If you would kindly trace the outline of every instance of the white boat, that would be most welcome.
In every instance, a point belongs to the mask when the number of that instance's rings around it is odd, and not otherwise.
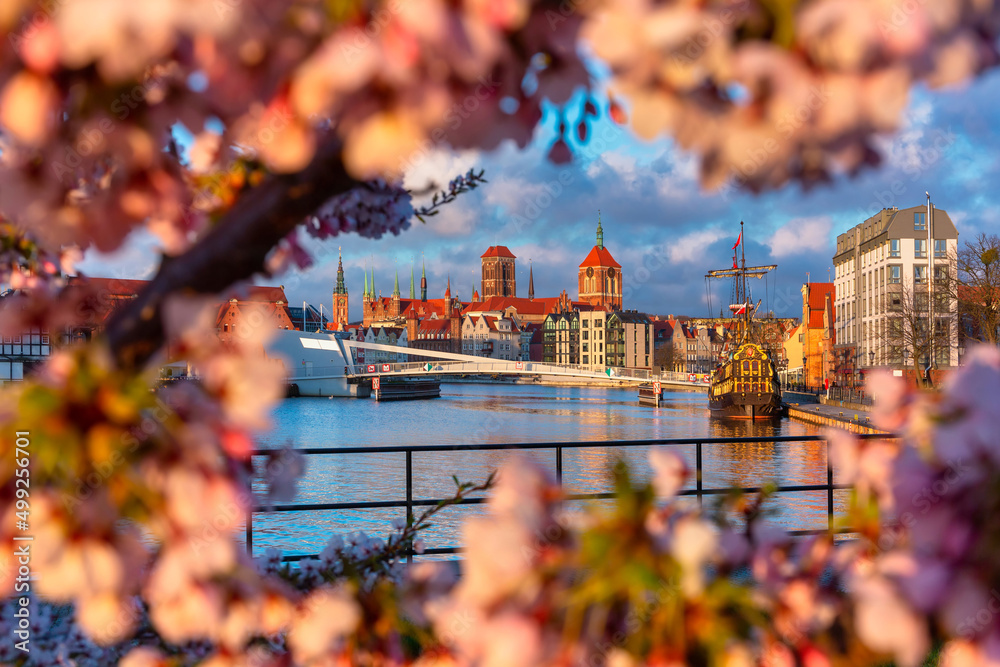
[[[346,349],[341,340],[346,334],[330,332],[306,332],[280,329],[269,343],[267,351],[268,356],[282,359],[288,372],[289,392],[291,396],[366,397],[370,395],[370,385],[347,382],[347,366],[353,363],[350,351]]]

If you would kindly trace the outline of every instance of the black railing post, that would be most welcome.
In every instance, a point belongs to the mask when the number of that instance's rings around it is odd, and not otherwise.
[[[406,471],[406,518],[407,528],[413,525],[413,502],[412,479],[412,451],[407,449],[405,453]],[[413,563],[413,551],[411,548],[407,555],[407,563]]]
[[[832,462],[830,456],[830,443],[828,439],[826,442],[827,452],[827,481],[828,503],[828,527],[831,533],[834,531],[834,486]]]
[[[558,484],[562,487],[563,468],[562,447],[558,446],[556,449],[556,479]]]
[[[696,444],[696,489],[699,508],[701,508],[703,504],[703,491],[702,444],[699,440]]]
[[[246,524],[246,548],[248,557],[253,558],[252,526],[253,506],[253,495],[251,494],[247,511]]]

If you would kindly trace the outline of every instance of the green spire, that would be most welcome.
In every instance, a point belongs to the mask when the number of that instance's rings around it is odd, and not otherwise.
[[[598,248],[603,248],[603,231],[601,223],[600,210],[599,211],[599,217],[597,229],[597,242],[596,244]]]
[[[340,248],[338,248],[338,265],[337,280],[335,292],[337,294],[347,294],[347,292],[342,261],[342,253]]]
[[[421,301],[427,301],[427,283],[425,269],[425,263],[422,256],[422,277],[420,282],[421,292]]]
[[[365,267],[364,272],[364,297],[369,297],[369,293],[368,272],[367,267]]]
[[[400,294],[398,275],[398,265],[395,271],[395,283],[393,292],[391,296],[398,298]]]
[[[409,299],[415,299],[415,290],[414,271],[414,267],[411,259],[411,277]]]

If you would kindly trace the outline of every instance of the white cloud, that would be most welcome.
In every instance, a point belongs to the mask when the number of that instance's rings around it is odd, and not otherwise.
[[[157,237],[144,228],[139,228],[128,236],[122,246],[110,253],[101,253],[92,248],[87,250],[76,268],[89,276],[130,279],[151,279],[159,265],[161,244]]]
[[[680,263],[700,261],[704,259],[703,250],[706,245],[713,243],[726,235],[723,231],[716,229],[704,229],[684,235],[671,244],[668,253],[670,261],[676,263]]]
[[[829,236],[833,223],[829,216],[814,217],[793,219],[776,231],[767,242],[772,254],[776,258],[784,257],[803,252],[823,252],[829,250]]]

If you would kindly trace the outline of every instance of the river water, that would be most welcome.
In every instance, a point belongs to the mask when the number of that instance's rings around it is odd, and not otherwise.
[[[260,437],[261,447],[347,447],[351,446],[605,441],[608,447],[563,450],[563,482],[571,493],[610,491],[610,468],[621,458],[629,464],[636,479],[649,479],[648,447],[614,448],[615,440],[700,437],[756,437],[816,434],[816,427],[785,419],[777,423],[709,420],[705,392],[665,393],[665,403],[657,409],[637,405],[635,388],[568,387],[498,384],[443,384],[440,399],[382,403],[367,399],[296,398],[283,401],[273,414],[273,429]],[[823,484],[826,479],[826,448],[824,442],[790,442],[786,443],[703,445],[703,488],[754,487],[772,480],[781,484]],[[405,499],[405,461],[402,454],[308,455],[306,473],[293,503],[349,502]],[[386,533],[393,518],[404,516],[404,509],[259,513],[254,515],[254,552],[274,546],[289,554],[318,553],[332,534],[359,530],[378,535]],[[413,455],[414,499],[444,498],[454,489],[453,474],[463,481],[480,482],[514,453],[507,451],[418,452]],[[826,492],[781,493],[774,503],[774,520],[791,530],[826,527]],[[424,536],[427,547],[460,546],[462,518],[485,510],[481,505],[469,505],[447,509]],[[539,450],[531,453],[554,471],[554,450]],[[694,469],[694,445],[679,445],[675,447]],[[846,500],[841,492],[836,502],[840,508]]]

